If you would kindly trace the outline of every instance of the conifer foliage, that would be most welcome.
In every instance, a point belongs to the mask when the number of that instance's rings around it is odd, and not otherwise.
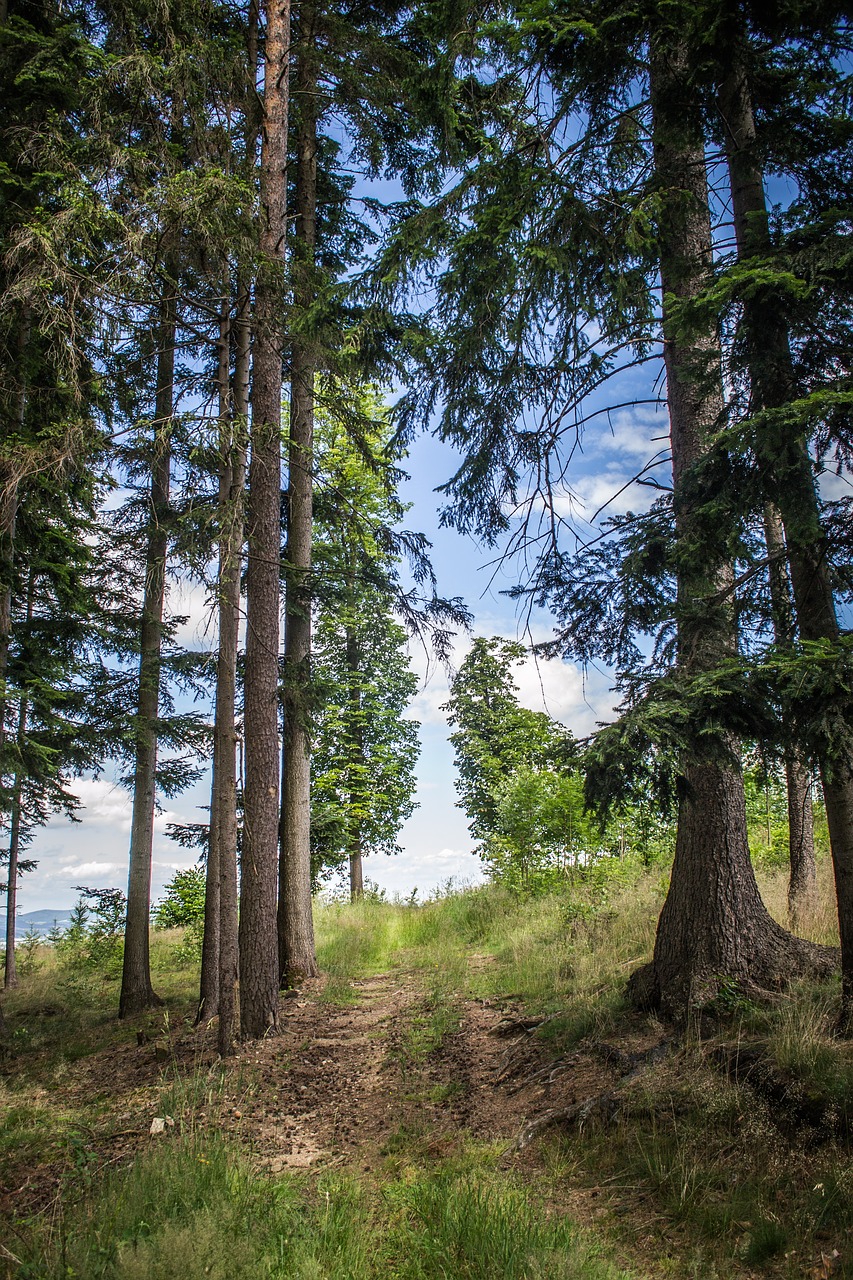
[[[109,4],[0,1],[0,787],[8,871],[7,986],[15,983],[14,906],[29,835],[55,811],[75,816],[74,775],[116,769],[134,794],[120,1015],[133,1017],[156,1002],[147,948],[157,805],[212,766],[199,1020],[218,1016],[219,1051],[277,1030],[280,988],[316,976],[311,887],[337,870],[362,894],[364,855],[392,852],[413,802],[418,730],[405,711],[415,689],[406,647],[414,636],[446,657],[466,607],[439,595],[423,535],[404,530],[400,467],[413,432],[428,427],[456,447],[459,466],[443,487],[444,520],[526,565],[513,594],[554,616],[548,655],[613,665],[623,702],[618,717],[581,746],[548,719],[519,707],[511,672],[520,647],[478,638],[454,681],[449,706],[464,806],[488,867],[526,892],[539,872],[596,847],[589,810],[604,822],[633,803],[651,822],[676,815],[675,863],[651,961],[630,979],[634,999],[679,1018],[733,981],[753,993],[835,967],[836,957],[775,924],[761,902],[749,856],[741,756],[745,743],[788,779],[792,929],[806,917],[815,879],[809,788],[819,778],[826,804],[840,920],[843,1030],[853,1029],[853,726],[849,695],[849,501],[825,498],[820,471],[852,465],[850,28],[845,6],[580,0],[441,6],[205,0]],[[665,440],[637,476],[654,498],[579,537],[564,514],[585,429],[615,406],[636,414],[642,405],[666,410]],[[175,591],[203,583],[217,620],[208,653],[179,647]],[[389,386],[402,390],[392,419],[382,404]]]

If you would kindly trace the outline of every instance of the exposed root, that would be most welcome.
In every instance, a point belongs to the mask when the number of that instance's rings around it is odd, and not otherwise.
[[[851,1130],[851,1117],[839,1109],[837,1100],[808,1087],[793,1074],[782,1069],[768,1056],[761,1045],[726,1044],[711,1049],[706,1056],[712,1065],[738,1084],[745,1085],[770,1104],[770,1114],[777,1126],[795,1128],[811,1128],[828,1139],[840,1135],[850,1136]]]
[[[517,1018],[505,1016],[488,1031],[489,1035],[506,1037],[519,1034],[527,1035],[559,1017],[564,1016],[566,1010],[562,1010],[545,1016],[523,1017]]]
[[[661,1013],[677,1024],[682,1024],[697,1013],[725,1013],[733,998],[747,999],[760,1004],[774,1003],[784,989],[801,977],[825,978],[838,971],[840,960],[839,949],[810,942],[788,933],[774,922],[766,946],[751,958],[750,965],[741,972],[723,972],[691,967],[689,955],[677,966],[656,961],[641,966],[629,978],[625,994],[637,1009]]]
[[[667,1038],[647,1050],[636,1053],[627,1053],[610,1045],[601,1044],[590,1047],[621,1073],[621,1078],[613,1088],[587,1098],[566,1108],[552,1109],[525,1125],[515,1142],[513,1149],[522,1150],[543,1132],[556,1127],[564,1128],[576,1124],[581,1128],[591,1117],[602,1118],[608,1122],[613,1120],[621,1108],[623,1101],[622,1091],[650,1067],[666,1056],[673,1046],[673,1041]]]

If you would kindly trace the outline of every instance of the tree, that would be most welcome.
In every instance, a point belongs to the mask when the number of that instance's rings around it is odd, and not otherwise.
[[[247,522],[248,554],[246,582],[247,635],[244,685],[245,805],[239,934],[240,956],[240,1025],[243,1038],[258,1037],[277,1027],[279,976],[276,918],[279,814],[279,763],[278,720],[282,350],[284,337],[283,308],[283,259],[286,241],[286,181],[289,96],[290,10],[287,2],[265,7],[264,85],[260,175],[260,259],[255,291],[255,335],[253,365],[252,419]]]
[[[840,633],[822,523],[808,448],[809,413],[803,419],[795,407],[807,397],[793,362],[788,314],[792,298],[792,279],[783,280],[775,268],[753,105],[752,79],[754,54],[745,24],[735,28],[726,61],[727,71],[719,80],[719,108],[730,177],[739,267],[742,273],[741,359],[750,379],[750,417],[756,425],[751,437],[771,513],[778,512],[777,531],[768,537],[768,550],[786,554],[801,641],[839,643]],[[840,1023],[849,1032],[853,1027],[853,737],[843,715],[836,716],[829,741],[818,742],[818,750],[834,865],[842,955],[842,1003]],[[803,785],[806,766],[794,747],[789,749],[788,762],[792,841],[791,897],[793,912],[813,881],[807,835],[797,810],[804,810],[809,790]],[[788,604],[783,586],[776,586],[776,612],[783,615]],[[779,641],[790,649],[791,627],[782,623]],[[830,30],[838,18],[829,7]]]
[[[355,900],[363,895],[362,859],[369,854],[397,854],[398,829],[414,809],[415,767],[420,748],[417,723],[402,716],[417,688],[417,679],[410,667],[404,630],[392,619],[390,599],[375,589],[361,587],[345,610],[321,609],[315,638],[314,677],[317,705],[313,720],[312,849],[315,874],[321,879],[348,865],[351,897]]]
[[[408,402],[409,422],[441,403],[440,432],[459,446],[463,462],[448,484],[449,520],[494,541],[522,510],[511,547],[536,547],[533,593],[547,601],[575,562],[561,549],[557,500],[582,428],[622,383],[632,404],[637,394],[627,377],[664,347],[675,493],[642,522],[651,538],[640,552],[667,579],[665,591],[642,590],[621,625],[614,617],[605,635],[582,634],[587,653],[618,648],[631,655],[633,668],[621,673],[630,709],[619,724],[599,735],[600,784],[650,758],[679,790],[679,835],[670,893],[660,921],[654,964],[632,984],[635,995],[681,1015],[724,974],[751,985],[776,984],[803,967],[827,968],[833,961],[778,930],[761,903],[749,861],[735,717],[722,721],[715,709],[739,665],[732,607],[741,524],[719,489],[734,467],[725,443],[714,449],[725,416],[716,321],[697,305],[714,279],[705,154],[707,95],[700,35],[704,17],[688,6],[646,11],[605,5],[575,7],[545,25],[536,9],[521,8],[505,56],[520,48],[527,75],[549,85],[515,128],[486,151],[482,162],[442,199],[442,218],[419,213],[408,226],[408,279],[415,244],[433,277],[435,341]],[[643,672],[634,627],[655,637],[652,660]],[[564,652],[572,657],[575,631],[570,620]],[[599,613],[617,612],[601,595],[595,603]],[[623,563],[617,538],[609,568]],[[663,314],[658,316],[655,287],[660,280]],[[392,249],[382,269],[397,265]],[[708,718],[690,718],[701,706]],[[566,122],[580,119],[574,135]]]
[[[469,817],[471,834],[479,843],[479,854],[488,862],[500,862],[494,853],[494,842],[508,835],[508,824],[518,831],[513,811],[524,802],[520,790],[537,791],[542,800],[542,785],[533,781],[540,771],[556,767],[561,772],[567,769],[575,752],[570,732],[543,713],[530,711],[519,704],[511,667],[524,660],[528,653],[519,642],[477,637],[451,683],[451,696],[445,707],[453,731],[449,737],[454,748],[460,804]],[[513,797],[508,789],[514,784],[519,788]]]

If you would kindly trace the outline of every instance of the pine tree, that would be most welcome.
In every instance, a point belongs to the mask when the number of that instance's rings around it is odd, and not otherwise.
[[[260,182],[260,261],[255,292],[255,336],[253,360],[252,424],[247,523],[248,557],[246,587],[247,639],[244,689],[245,761],[245,821],[240,908],[240,1025],[244,1038],[259,1037],[277,1026],[279,972],[276,921],[279,810],[278,795],[279,762],[278,719],[282,349],[284,337],[283,298],[283,259],[286,241],[286,179],[289,96],[290,14],[289,4],[268,4],[265,9],[264,88]]]

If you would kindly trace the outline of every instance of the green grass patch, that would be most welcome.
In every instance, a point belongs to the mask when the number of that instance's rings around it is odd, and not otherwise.
[[[456,1280],[551,1280],[628,1280],[628,1274],[612,1266],[599,1249],[566,1218],[545,1218],[521,1188],[487,1170],[447,1168],[429,1172],[412,1170],[375,1186],[354,1177],[331,1175],[270,1179],[253,1172],[233,1144],[213,1136],[163,1142],[94,1186],[79,1179],[68,1187],[62,1217],[32,1223],[20,1249],[22,1278],[45,1280],[84,1276],[89,1280],[247,1280],[265,1276],[291,1280],[435,1280],[446,1277]]]

